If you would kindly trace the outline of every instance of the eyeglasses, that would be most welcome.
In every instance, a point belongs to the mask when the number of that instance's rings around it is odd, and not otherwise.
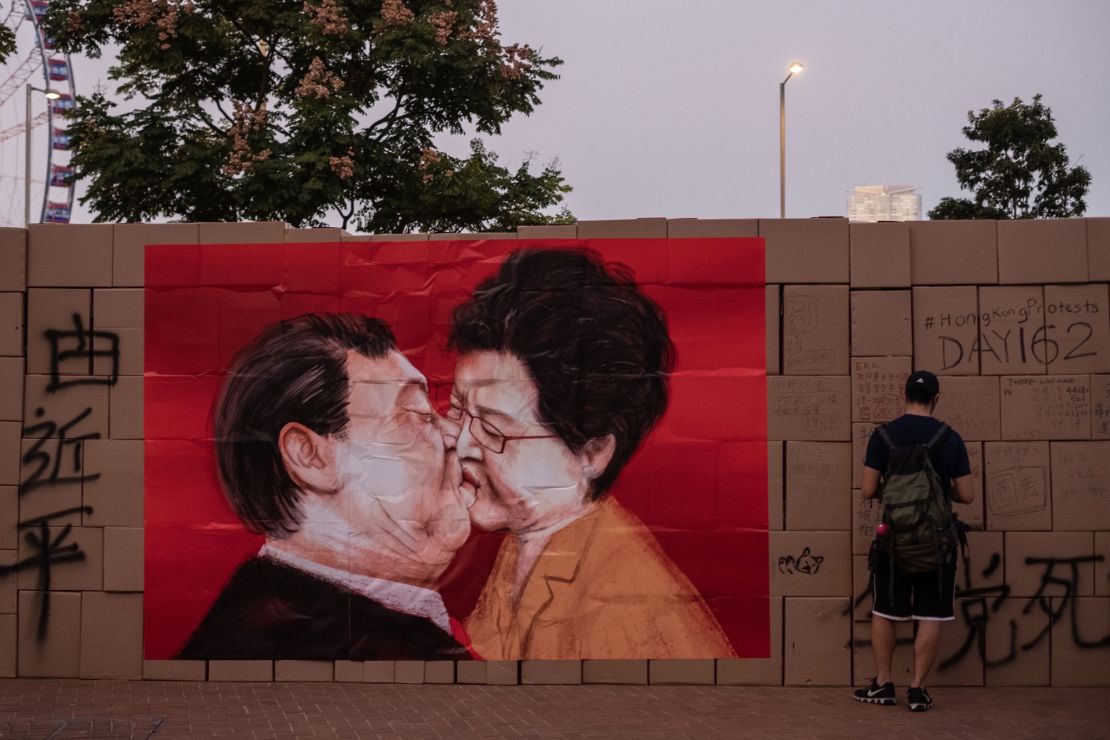
[[[496,454],[503,454],[507,441],[555,438],[559,436],[553,434],[539,435],[506,435],[491,423],[479,417],[473,415],[468,411],[453,404],[448,404],[443,414],[447,419],[458,422],[462,422],[465,416],[470,416],[468,428],[473,439],[484,448]]]

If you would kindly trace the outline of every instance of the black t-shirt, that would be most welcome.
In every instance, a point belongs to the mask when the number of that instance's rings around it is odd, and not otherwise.
[[[930,456],[947,495],[951,496],[951,480],[971,474],[970,465],[966,444],[953,428],[945,437]],[[905,446],[928,443],[940,428],[942,422],[928,416],[906,414],[885,425],[889,436],[896,446]],[[889,447],[877,432],[872,432],[868,445],[865,460],[865,466],[878,470],[885,475],[889,457]]]

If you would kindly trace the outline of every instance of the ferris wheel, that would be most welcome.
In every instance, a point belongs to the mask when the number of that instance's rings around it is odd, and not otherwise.
[[[71,140],[65,126],[65,114],[75,108],[76,97],[72,64],[69,55],[57,53],[41,22],[49,6],[49,0],[12,0],[7,10],[0,9],[3,24],[15,32],[16,49],[4,63],[0,79],[0,226],[23,226],[26,218],[33,223],[51,222],[68,223],[71,217],[75,195],[74,170],[69,163]],[[26,174],[28,167],[31,174],[29,188]]]

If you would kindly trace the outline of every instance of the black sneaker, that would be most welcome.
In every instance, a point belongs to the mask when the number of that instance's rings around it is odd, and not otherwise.
[[[894,685],[891,681],[880,686],[873,677],[869,687],[859,689],[854,692],[854,697],[856,701],[882,705],[896,705],[896,694]]]
[[[907,700],[910,710],[916,712],[922,712],[933,708],[933,701],[930,696],[924,688],[911,687],[907,689]]]

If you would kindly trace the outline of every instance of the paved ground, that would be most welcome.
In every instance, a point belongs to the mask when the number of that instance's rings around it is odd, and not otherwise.
[[[310,683],[256,684],[44,680],[0,680],[0,738],[182,738],[205,737],[266,738],[284,737],[311,738],[697,738],[897,738],[903,740],[969,737],[1101,739],[1110,736],[1110,689],[938,689],[932,692],[938,708],[923,714],[911,714],[902,702],[894,708],[853,703],[845,690],[719,687],[545,686],[396,686]]]

